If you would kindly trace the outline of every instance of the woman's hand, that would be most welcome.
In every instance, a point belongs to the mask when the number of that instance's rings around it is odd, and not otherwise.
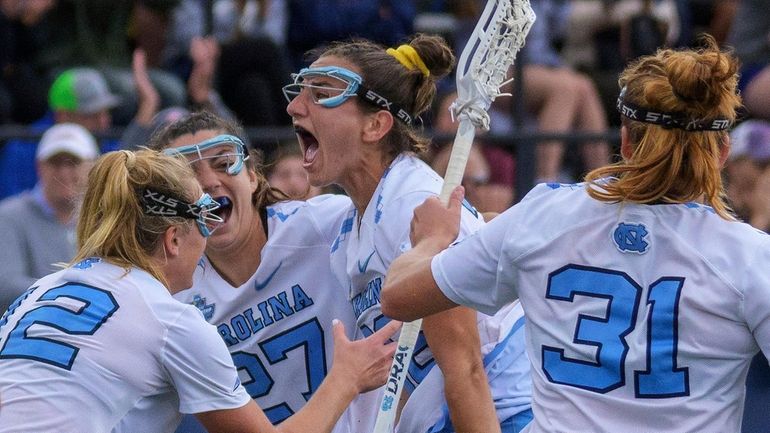
[[[463,186],[458,186],[453,191],[450,197],[448,207],[443,205],[437,197],[428,198],[423,204],[415,208],[410,230],[410,238],[413,248],[422,243],[435,249],[434,253],[442,250],[449,246],[458,236],[464,191]]]
[[[332,369],[329,376],[333,376],[341,383],[353,384],[356,393],[366,392],[385,385],[396,348],[396,343],[390,339],[400,328],[402,322],[392,321],[373,334],[363,339],[350,341],[345,333],[344,325],[336,319],[333,325],[334,355]]]

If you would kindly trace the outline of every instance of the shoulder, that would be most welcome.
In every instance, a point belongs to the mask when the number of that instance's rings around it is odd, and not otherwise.
[[[352,207],[352,201],[348,196],[340,194],[324,194],[311,198],[305,202],[310,213],[316,215],[330,213],[335,215],[340,214],[344,214],[351,205]]]
[[[167,328],[177,320],[187,306],[174,299],[166,286],[144,270],[134,267],[127,272],[122,268],[97,259],[88,259],[68,269],[71,273],[67,277],[71,277],[76,273],[82,273],[85,278],[88,273],[93,272],[86,277],[92,281],[106,282],[110,285],[110,289],[125,307],[129,307],[138,311],[145,310],[149,317],[153,317],[162,327]]]
[[[0,201],[0,215],[5,216],[9,216],[18,215],[19,212],[27,213],[31,210],[33,206],[36,206],[29,191],[25,191],[16,195],[8,197]]]
[[[312,198],[307,201],[287,201],[274,204],[267,208],[269,237],[268,242],[291,243],[300,243],[304,246],[319,242],[328,246],[336,235],[345,216],[353,204],[347,196],[327,194]]]
[[[373,198],[373,202],[376,207],[375,223],[379,223],[380,216],[384,214],[399,214],[408,213],[411,220],[411,213],[414,207],[418,206],[428,197],[434,196],[440,193],[443,181],[439,175],[420,159],[413,155],[404,153],[398,156],[383,175],[382,183],[378,193]]]
[[[397,200],[402,194],[421,191],[427,193],[439,194],[443,181],[442,177],[417,156],[406,153],[398,156],[384,174],[383,179],[384,184],[382,190],[385,195]]]
[[[555,224],[563,224],[565,220],[565,215],[583,212],[591,212],[596,210],[588,210],[587,207],[591,208],[598,205],[598,201],[592,199],[586,191],[586,184],[582,183],[569,184],[551,183],[542,183],[535,186],[516,204],[491,221],[498,219],[503,215],[515,215],[515,219],[522,222],[529,220],[540,225],[544,224],[548,221],[555,220]]]

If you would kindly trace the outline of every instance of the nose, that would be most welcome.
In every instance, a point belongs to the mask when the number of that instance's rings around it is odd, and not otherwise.
[[[112,124],[112,119],[111,114],[110,112],[105,110],[100,116],[99,119],[99,125],[102,131],[103,130],[108,130]]]
[[[194,169],[196,177],[204,192],[209,194],[214,197],[221,187],[221,182],[219,177],[221,174],[216,171],[203,161],[198,161],[195,165]]]
[[[304,101],[307,92],[303,89],[300,93],[293,98],[288,104],[286,110],[288,114],[292,117],[300,117],[306,114],[307,110]]]

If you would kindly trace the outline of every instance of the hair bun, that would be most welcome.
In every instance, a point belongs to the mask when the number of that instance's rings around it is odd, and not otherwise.
[[[667,62],[666,71],[674,96],[699,111],[709,111],[719,106],[724,95],[735,92],[737,63],[731,60],[731,56],[719,51],[716,43],[712,37],[706,36],[702,38],[703,48],[698,51],[693,51],[681,56],[677,62]]]
[[[430,76],[437,80],[449,74],[453,69],[455,62],[455,57],[451,50],[447,45],[443,38],[436,36],[417,34],[409,43],[417,52],[424,63],[430,72]]]

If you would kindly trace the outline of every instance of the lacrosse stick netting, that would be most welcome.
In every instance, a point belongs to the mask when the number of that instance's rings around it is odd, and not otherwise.
[[[439,200],[446,205],[452,190],[461,183],[476,128],[489,129],[489,116],[486,112],[496,97],[501,95],[500,88],[512,80],[504,81],[518,51],[523,47],[527,35],[536,17],[528,0],[488,0],[476,26],[459,59],[456,78],[458,97],[451,107],[452,119],[459,119],[458,129],[453,145]],[[373,433],[393,433],[397,408],[422,321],[418,320],[403,324],[391,370],[383,395]]]

